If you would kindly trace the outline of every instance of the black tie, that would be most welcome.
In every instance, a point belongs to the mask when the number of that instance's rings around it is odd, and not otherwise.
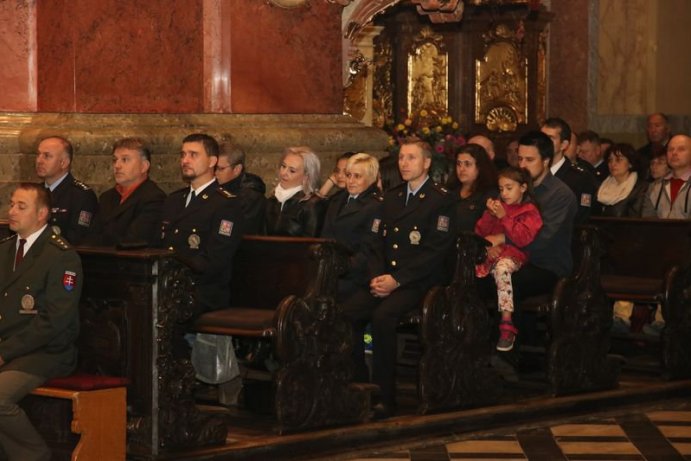
[[[186,204],[186,207],[195,199],[196,195],[195,191],[191,191],[189,195],[189,198]]]
[[[406,202],[406,206],[408,205],[410,201],[414,196],[415,195],[411,192],[409,192],[407,196]]]
[[[15,271],[19,266],[24,258],[24,246],[26,242],[26,239],[21,238],[19,241],[19,246],[16,253],[15,258],[15,266],[14,264]]]

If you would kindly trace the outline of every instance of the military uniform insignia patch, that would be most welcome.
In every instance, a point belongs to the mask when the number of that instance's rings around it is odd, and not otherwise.
[[[21,307],[20,314],[34,314],[38,311],[34,309],[35,305],[35,298],[29,294],[25,294],[21,299]]]
[[[580,202],[580,206],[586,207],[590,207],[591,205],[592,197],[591,199],[591,194],[583,193],[581,195]]]
[[[371,230],[372,233],[377,233],[379,232],[379,228],[381,223],[381,219],[374,219],[372,223]]]
[[[201,237],[197,234],[194,233],[189,236],[187,242],[188,240],[189,247],[192,249],[199,249],[199,246],[201,242]]]
[[[75,272],[67,271],[64,272],[62,283],[63,281],[63,287],[64,287],[66,291],[70,292],[75,288],[77,281],[77,276]]]
[[[221,221],[218,232],[219,235],[223,235],[229,237],[231,236],[233,227],[233,222],[231,221],[225,220],[221,220]]]
[[[410,232],[409,237],[410,243],[413,245],[419,245],[421,240],[421,235],[419,231],[415,230],[414,230]]]
[[[444,232],[448,232],[449,230],[449,217],[447,216],[441,215],[438,217],[437,226],[437,230]]]
[[[87,211],[82,210],[79,215],[78,221],[78,225],[86,227],[89,227],[91,222],[92,217],[92,213]]]

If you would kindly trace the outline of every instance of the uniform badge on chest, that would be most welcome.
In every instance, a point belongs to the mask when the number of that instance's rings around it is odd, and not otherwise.
[[[29,294],[24,294],[21,299],[21,309],[20,314],[33,314],[37,312],[34,308],[35,306],[35,300],[33,296]]]
[[[415,245],[419,245],[421,240],[421,235],[419,231],[418,230],[414,230],[409,233],[409,236],[410,244]]]
[[[199,235],[195,233],[192,233],[187,239],[190,249],[199,249],[199,246],[201,242],[201,239]]]

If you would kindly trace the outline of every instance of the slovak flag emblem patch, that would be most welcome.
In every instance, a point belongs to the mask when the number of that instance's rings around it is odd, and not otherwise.
[[[77,281],[77,276],[75,272],[67,271],[66,270],[63,276],[63,287],[64,287],[66,291],[70,292],[75,288]]]

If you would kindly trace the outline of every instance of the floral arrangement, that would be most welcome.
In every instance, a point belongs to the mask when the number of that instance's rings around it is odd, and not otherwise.
[[[446,114],[440,114],[433,110],[424,110],[414,113],[404,117],[403,121],[385,126],[384,129],[389,133],[388,150],[391,154],[397,154],[401,140],[410,136],[415,136],[429,143],[434,149],[436,153],[444,155],[448,159],[453,161],[459,148],[466,144],[465,138],[460,131],[460,126],[452,117]]]

